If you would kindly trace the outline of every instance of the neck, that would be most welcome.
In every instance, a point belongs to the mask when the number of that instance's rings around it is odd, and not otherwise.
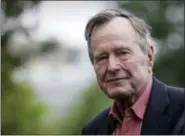
[[[117,100],[115,102],[120,113],[123,118],[124,114],[124,111],[130,107],[131,107],[133,102],[132,103],[132,98],[130,97],[125,97],[125,98]]]
[[[152,79],[152,76],[149,75],[149,76],[146,80],[143,86],[142,88],[141,86],[141,89],[137,91],[137,93],[129,97],[128,96],[117,100],[115,101],[118,109],[120,111],[122,118],[124,115],[124,111],[129,108],[136,102],[138,97],[144,92],[148,84]]]
[[[136,92],[138,92],[134,95],[136,96],[133,96],[133,102],[135,103],[136,102],[136,98],[138,98],[146,89],[149,83],[152,79],[152,76],[149,74],[147,78],[145,80],[143,84],[140,88],[139,90],[136,89],[138,87],[134,88],[137,90]]]

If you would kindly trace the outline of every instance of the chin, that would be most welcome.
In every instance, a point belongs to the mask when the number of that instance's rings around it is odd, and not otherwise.
[[[128,93],[125,89],[125,91],[121,89],[108,89],[106,93],[109,98],[116,99],[122,98],[129,97],[133,94],[129,92]]]

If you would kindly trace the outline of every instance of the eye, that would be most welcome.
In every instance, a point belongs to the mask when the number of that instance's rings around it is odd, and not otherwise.
[[[103,60],[107,58],[106,56],[102,56],[97,59],[99,60]]]
[[[129,59],[130,55],[131,55],[129,51],[123,50],[119,51],[116,53],[116,54],[119,59],[123,61],[125,61]]]
[[[120,56],[124,56],[128,54],[128,52],[126,51],[121,51],[117,52],[117,55]]]
[[[109,57],[107,56],[99,56],[101,57],[97,57],[96,62],[101,62],[107,59]]]

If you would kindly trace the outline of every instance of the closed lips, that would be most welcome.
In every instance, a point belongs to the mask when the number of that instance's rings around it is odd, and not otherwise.
[[[128,78],[115,78],[113,79],[108,79],[107,82],[111,82],[121,80],[126,79]]]

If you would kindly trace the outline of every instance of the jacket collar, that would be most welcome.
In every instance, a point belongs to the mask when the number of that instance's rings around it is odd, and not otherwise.
[[[153,83],[151,93],[149,99],[149,100],[145,113],[142,127],[141,132],[141,134],[155,134],[159,133],[160,134],[164,134],[170,130],[167,129],[169,129],[167,124],[169,124],[170,119],[169,106],[170,102],[169,101],[167,89],[167,85],[165,85],[165,84],[154,77],[153,78]]]
[[[169,103],[169,100],[167,90],[167,85],[165,85],[165,84],[154,77],[153,78],[153,83],[151,93],[149,99],[148,107],[150,107],[157,112],[162,113],[164,112],[165,108]]]

